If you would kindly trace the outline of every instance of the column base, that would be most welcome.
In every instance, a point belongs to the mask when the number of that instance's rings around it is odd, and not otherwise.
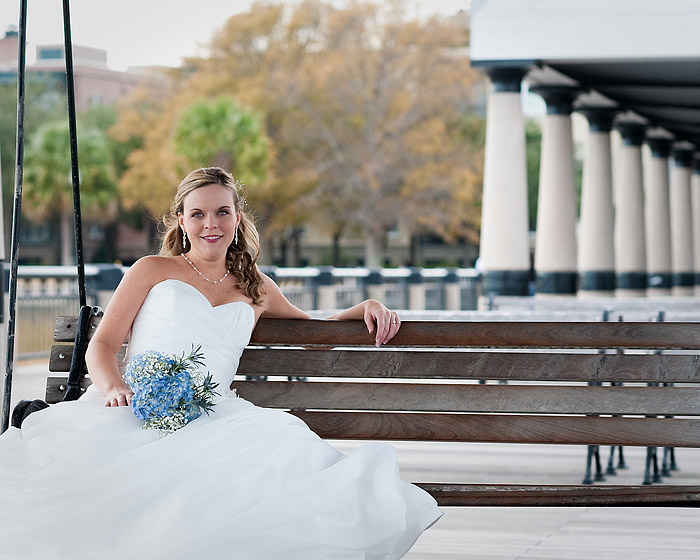
[[[668,296],[672,295],[672,287],[665,288],[649,287],[647,290],[647,294],[649,297],[662,296]]]
[[[486,296],[492,293],[499,295],[510,296],[525,296],[530,295],[529,288],[530,275],[529,271],[505,270],[507,271],[484,271],[482,278],[482,293]]]
[[[615,272],[611,270],[612,271],[584,271],[579,273],[579,292],[585,292],[591,291],[600,292],[614,292],[615,288]]]
[[[672,289],[672,295],[678,297],[689,297],[695,295],[695,286],[696,276],[694,272],[688,272],[682,273],[672,273],[673,286]]]
[[[685,273],[672,273],[672,287],[689,287],[694,286],[696,282],[695,273],[689,272]]]
[[[691,297],[695,295],[695,287],[691,286],[673,286],[672,291],[672,295],[678,297]]]
[[[585,290],[586,291],[579,290],[576,297],[582,300],[600,298],[610,298],[616,295],[615,291],[608,291]]]
[[[640,290],[645,291],[647,287],[647,274],[644,272],[625,272],[616,274],[616,289],[623,291],[635,291]]]
[[[537,273],[536,286],[536,292],[539,294],[575,294],[577,286],[578,272],[543,272]]]
[[[671,273],[663,273],[660,272],[656,273],[649,273],[647,276],[647,287],[650,289],[670,289],[673,285],[673,277]]]

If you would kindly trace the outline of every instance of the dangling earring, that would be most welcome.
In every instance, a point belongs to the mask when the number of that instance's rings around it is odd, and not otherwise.
[[[183,227],[182,232],[183,230],[183,249],[186,248],[187,240],[187,236],[186,232]]]
[[[238,243],[238,227],[237,227],[235,232],[234,239],[234,244],[237,245]]]

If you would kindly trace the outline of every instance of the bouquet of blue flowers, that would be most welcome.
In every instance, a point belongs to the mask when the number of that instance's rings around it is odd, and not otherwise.
[[[165,435],[174,432],[200,416],[203,410],[207,414],[213,410],[213,397],[218,394],[215,390],[218,384],[213,382],[210,374],[205,374],[200,370],[204,365],[204,357],[200,346],[193,347],[189,355],[183,354],[179,356],[150,350],[137,355],[127,364],[124,379],[134,392],[131,403],[131,408],[136,417],[145,420],[143,429],[158,429]]]

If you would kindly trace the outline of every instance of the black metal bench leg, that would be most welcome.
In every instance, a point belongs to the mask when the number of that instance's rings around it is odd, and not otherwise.
[[[614,476],[617,474],[614,465],[615,446],[610,446],[610,453],[607,466],[605,473],[606,475],[610,475]]]
[[[600,458],[600,446],[596,445],[595,448],[594,457],[596,465],[596,470],[594,478],[595,481],[605,481],[605,475],[604,475]]]
[[[605,480],[600,459],[600,445],[587,445],[587,455],[586,468],[583,483],[587,485],[593,484],[593,481],[603,481]],[[598,381],[587,382],[589,386],[599,386],[603,384]],[[595,474],[592,478],[592,471],[591,473],[593,459],[595,462]]]
[[[659,467],[658,454],[656,446],[653,452],[653,475],[652,479],[654,483],[662,482],[662,478],[661,473]]]
[[[619,470],[622,469],[627,469],[628,467],[624,458],[623,447],[624,446],[618,446],[618,463],[616,468]]]
[[[592,471],[592,466],[593,460],[595,456],[599,456],[599,446],[595,445],[587,445],[587,455],[585,472],[584,477],[582,484],[587,485],[593,484]],[[598,473],[596,473],[596,480],[598,480]],[[599,466],[599,461],[597,461],[597,462]]]
[[[669,467],[671,471],[675,471],[679,470],[679,468],[676,462],[675,457],[675,448],[672,447],[667,449],[669,449],[670,462],[670,466]]]
[[[651,470],[651,466],[653,458],[653,452],[654,448],[650,447],[647,447],[647,451],[645,465],[645,469],[644,476],[642,484],[645,485],[651,485],[652,483]]]
[[[671,448],[665,446],[664,450],[661,470],[661,474],[663,477],[667,477],[671,476],[670,461],[670,456]]]
[[[650,485],[653,483],[663,481],[659,470],[657,456],[657,447],[647,447],[647,453],[643,485]]]

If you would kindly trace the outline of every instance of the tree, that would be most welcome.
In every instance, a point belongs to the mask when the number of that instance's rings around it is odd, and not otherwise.
[[[428,231],[449,239],[466,223],[474,221],[474,203],[480,181],[480,164],[452,130],[463,114],[473,106],[472,93],[476,74],[470,70],[460,48],[465,40],[463,28],[454,22],[432,19],[425,22],[404,19],[403,3],[394,2],[388,10],[375,4],[355,4],[344,10],[336,10],[326,5],[319,5],[325,12],[315,35],[318,51],[307,55],[290,107],[295,117],[287,119],[297,133],[295,137],[311,156],[306,163],[316,175],[318,183],[312,194],[314,200],[334,200],[333,208],[317,208],[318,214],[328,216],[330,228],[336,223],[335,216],[340,215],[362,231],[365,241],[365,263],[370,266],[383,264],[382,250],[385,233],[400,223],[412,232]]]
[[[199,100],[186,107],[180,116],[175,129],[175,151],[187,160],[188,168],[218,166],[229,170],[244,184],[255,187],[263,183],[269,165],[268,154],[268,144],[263,134],[260,120],[254,113],[240,109],[233,98],[223,96],[210,101]]]
[[[5,238],[9,248],[10,239],[9,230],[12,219],[12,200],[15,176],[17,107],[17,90],[16,79],[10,83],[0,83],[0,150],[2,170],[2,191],[5,203],[4,208],[5,214],[3,222],[7,227]],[[26,79],[25,100],[25,138],[29,138],[41,125],[51,119],[65,118],[67,110],[62,84],[45,76],[38,76],[29,72]],[[9,259],[9,249],[7,253]]]
[[[75,262],[73,247],[73,201],[71,185],[71,173],[69,131],[67,122],[45,124],[31,138],[25,156],[24,179],[24,195],[28,212],[36,218],[45,218],[54,213],[58,213],[60,217],[61,264],[71,264]],[[78,153],[80,176],[81,209],[85,217],[104,221],[115,208],[117,192],[113,166],[104,135],[98,129],[78,130]]]
[[[478,195],[481,170],[480,154],[458,134],[461,118],[474,112],[474,84],[482,78],[469,66],[464,49],[468,41],[466,21],[434,18],[423,21],[405,17],[405,2],[355,3],[343,8],[317,0],[307,0],[296,5],[255,3],[249,12],[231,17],[212,41],[207,58],[189,60],[185,68],[173,72],[136,95],[112,131],[122,138],[139,137],[141,147],[131,154],[121,186],[128,200],[164,211],[167,207],[161,194],[165,182],[169,196],[176,182],[174,170],[186,159],[175,148],[174,132],[185,108],[198,99],[214,99],[225,93],[263,116],[266,135],[273,150],[267,179],[248,194],[266,218],[266,235],[284,235],[311,220],[335,236],[354,229],[366,237],[366,264],[381,264],[384,234],[401,222],[412,231],[430,231],[445,237],[468,237],[478,222]]]

